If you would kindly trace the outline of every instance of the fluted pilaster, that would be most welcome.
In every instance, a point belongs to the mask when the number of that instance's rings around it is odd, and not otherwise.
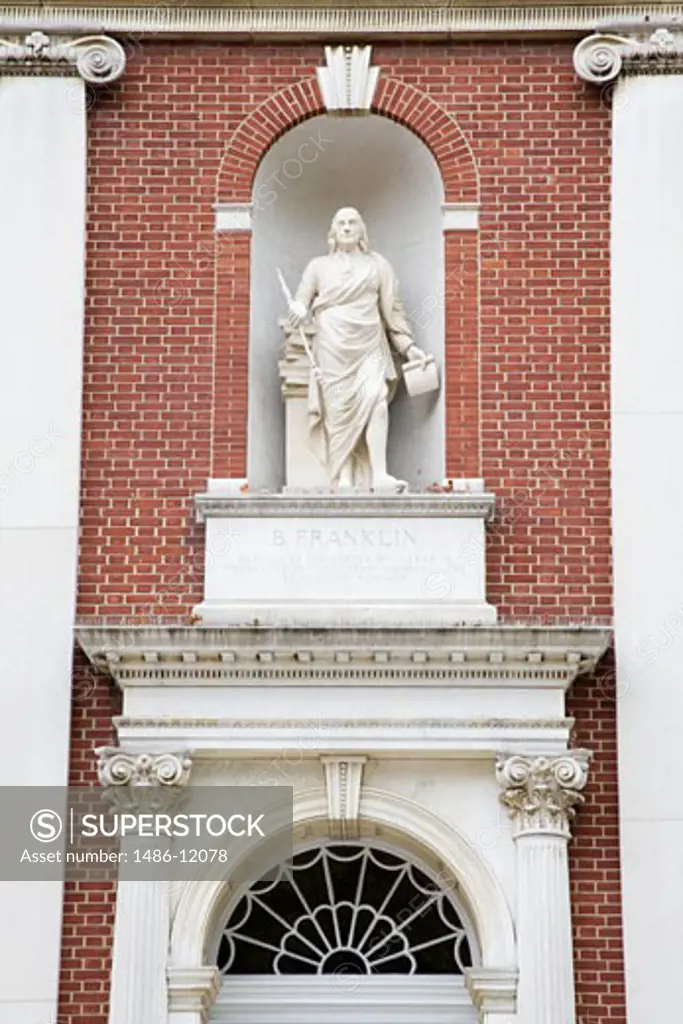
[[[587,781],[589,753],[582,749],[556,757],[515,755],[498,759],[497,778],[503,789],[501,797],[516,825],[518,880],[517,922],[520,977],[518,999],[518,1014],[523,1024],[575,1024],[575,1006],[568,854],[571,821],[584,798],[582,793]]]
[[[138,1021],[147,1024],[168,1024],[168,1006],[167,961],[170,927],[169,885],[161,882],[126,880],[118,881],[112,983],[109,1024],[131,1024]],[[185,786],[189,780],[192,761],[186,753],[134,754],[110,748],[98,750],[98,772],[101,783],[128,806],[135,802],[135,788],[152,786],[164,790],[164,800],[172,799],[173,791]],[[157,837],[154,844],[158,849],[160,841]]]

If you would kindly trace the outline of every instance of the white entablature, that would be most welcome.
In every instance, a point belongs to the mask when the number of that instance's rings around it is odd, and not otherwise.
[[[133,750],[241,751],[241,756],[258,756],[299,743],[302,735],[319,736],[311,750],[387,757],[398,753],[436,757],[493,756],[502,749],[559,752],[567,748],[572,722],[565,715],[565,692],[579,673],[591,672],[609,644],[609,631],[599,627],[575,628],[473,627],[447,630],[299,629],[293,630],[85,627],[78,629],[78,640],[91,661],[114,678],[124,693],[123,715],[118,722],[119,740]]]

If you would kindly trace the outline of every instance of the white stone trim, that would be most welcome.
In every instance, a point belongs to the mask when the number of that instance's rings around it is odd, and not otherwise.
[[[529,683],[535,679],[545,686],[554,681],[567,687],[579,673],[591,672],[609,645],[611,631],[602,627],[521,627],[511,626],[465,627],[434,631],[366,628],[352,631],[330,628],[321,633],[315,629],[287,630],[119,627],[79,627],[76,638],[92,662],[112,675],[121,686],[218,685],[236,679],[248,686],[251,671],[257,686],[289,680],[299,685],[325,685],[320,678],[324,670],[327,682],[356,681],[356,685],[376,684],[413,685],[420,681],[442,680],[446,686],[458,680],[479,686]]]
[[[216,233],[244,231],[252,231],[251,203],[219,203],[215,205],[216,215],[215,229]]]
[[[90,84],[95,85],[109,84],[122,76],[126,64],[126,53],[119,42],[105,36],[94,36],[77,39],[51,38],[41,31],[31,31],[25,38],[0,39],[0,75],[44,75],[77,74]]]
[[[210,1019],[213,1024],[264,1024],[276,1021],[280,1024],[385,1024],[411,1024],[418,1019],[421,1024],[475,1024],[478,1018],[462,978],[424,975],[408,976],[355,975],[343,974],[314,976],[308,977],[249,977],[227,976]]]
[[[474,1003],[482,1014],[516,1014],[516,997],[518,985],[518,971],[495,968],[477,967],[471,967],[465,973],[466,985]]]
[[[327,47],[325,49],[326,65],[317,69],[317,76],[324,105],[328,112],[341,112],[370,113],[372,104],[378,83],[380,69],[371,67],[372,47],[347,46]]]
[[[224,518],[262,516],[295,517],[299,516],[392,517],[436,516],[493,519],[496,498],[491,493],[458,492],[407,494],[403,495],[369,494],[342,495],[316,492],[298,494],[221,494],[215,491],[196,495],[195,504],[198,522],[205,522],[207,518]]]
[[[386,791],[366,788],[363,797],[363,820],[388,829],[396,840],[403,838],[406,851],[413,856],[421,849],[426,863],[438,864],[440,877],[457,880],[459,897],[468,908],[479,943],[483,966],[516,971],[517,955],[514,926],[510,908],[502,888],[492,868],[466,835],[414,801]],[[170,962],[173,967],[203,963],[207,949],[212,947],[215,927],[231,894],[230,882],[196,881],[185,885],[179,900],[171,931]],[[326,822],[328,810],[326,794],[322,788],[294,794],[293,817],[295,827]],[[232,861],[226,865],[225,879],[231,878],[236,865]]]
[[[346,758],[372,750],[375,759],[416,756],[455,759],[484,756],[493,757],[502,744],[512,752],[523,752],[531,748],[548,756],[558,756],[568,747],[573,719],[541,720],[431,720],[415,719],[411,723],[381,720],[341,721],[323,718],[285,722],[242,720],[229,721],[123,718],[115,722],[120,740],[130,747],[151,748],[181,743],[192,747],[195,763],[203,754],[208,757],[219,751],[230,751],[233,756],[252,757],[275,757],[290,749],[305,759],[307,752],[302,750],[301,737],[314,737],[319,745]]]
[[[207,966],[183,968],[169,968],[167,973],[169,1004],[169,1024],[173,1024],[176,1019],[186,1024],[189,1014],[194,1016],[198,1023],[204,1024],[220,990],[220,975],[216,967]]]
[[[214,478],[207,481],[207,494],[213,494],[238,496],[248,491],[248,482],[247,478]]]
[[[593,31],[598,26],[615,24],[635,28],[648,24],[653,27],[683,14],[681,3],[622,5],[585,5],[518,7],[490,7],[422,6],[416,0],[413,8],[308,9],[304,8],[255,9],[251,8],[174,8],[163,5],[144,7],[97,7],[60,5],[52,8],[0,7],[0,31],[17,34],[38,29],[66,32],[110,32],[138,36],[182,36],[190,38],[243,36],[330,37],[337,35],[363,39],[394,37],[433,37],[450,38],[454,35],[528,36],[538,34],[576,34]]]
[[[479,213],[480,209],[479,204],[473,203],[444,203],[442,208],[443,214],[442,222],[444,231],[477,231],[479,228]]]
[[[622,72],[628,74],[668,74],[683,73],[683,35],[680,31],[675,33],[663,26],[644,37],[625,37],[613,34],[598,33],[583,40],[576,46],[573,57],[574,67],[579,77],[585,81],[597,85],[603,85],[614,81]]]

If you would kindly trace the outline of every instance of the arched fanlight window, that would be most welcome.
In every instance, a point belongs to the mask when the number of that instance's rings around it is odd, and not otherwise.
[[[220,939],[217,962],[222,975],[325,975],[345,973],[372,975],[461,975],[472,963],[472,951],[463,914],[453,895],[418,866],[381,848],[348,843],[318,846],[298,854],[249,888],[231,913]]]

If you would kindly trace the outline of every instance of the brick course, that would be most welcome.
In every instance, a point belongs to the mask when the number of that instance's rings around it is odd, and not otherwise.
[[[488,594],[504,621],[564,622],[603,619],[611,614],[609,463],[609,110],[599,93],[576,80],[566,44],[376,45],[373,62],[383,68],[378,104],[385,114],[401,120],[427,140],[441,163],[450,200],[481,198],[480,235],[449,234],[446,294],[447,467],[449,476],[482,475],[499,500],[499,518],[489,533]],[[246,447],[249,237],[239,232],[213,240],[214,201],[246,200],[259,157],[286,128],[320,110],[314,77],[321,47],[149,43],[134,51],[122,81],[102,92],[89,114],[89,191],[82,513],[79,613],[82,619],[153,623],[184,620],[202,595],[202,532],[192,519],[193,496],[211,475],[245,475]],[[598,751],[571,854],[580,1024],[625,1021],[619,912],[615,699],[601,679],[581,681],[570,701],[580,742]],[[83,928],[108,929],[112,923],[113,893],[68,892],[60,1024],[105,1024],[108,968],[104,930],[86,947]],[[105,732],[110,742],[111,693],[101,680],[95,701],[74,708],[73,771],[81,778]],[[292,105],[273,115],[272,93],[288,94]]]

